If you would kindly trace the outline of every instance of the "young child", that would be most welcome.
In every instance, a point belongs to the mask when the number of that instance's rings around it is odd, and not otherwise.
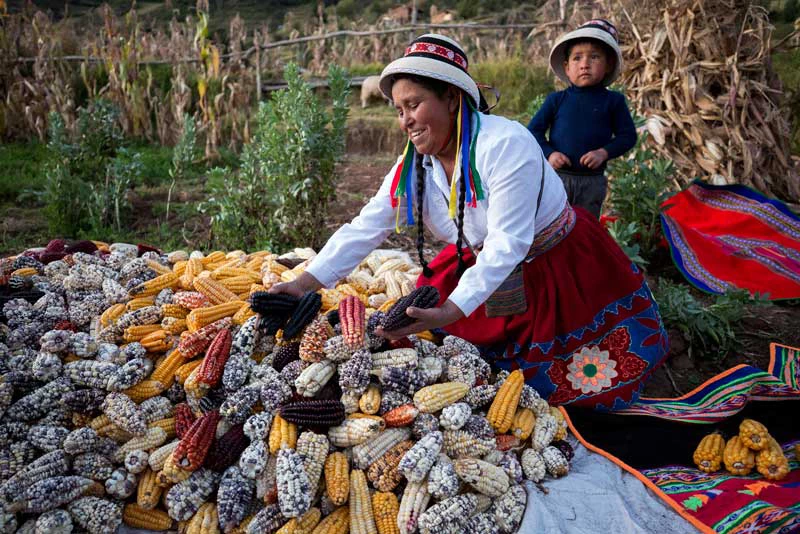
[[[531,120],[528,126],[542,148],[548,161],[561,177],[571,204],[581,206],[599,218],[607,189],[607,179],[604,174],[607,161],[623,154],[634,146],[636,141],[635,128],[623,94],[606,89],[621,72],[622,58],[618,43],[617,30],[609,21],[596,19],[585,23],[577,29],[560,37],[556,42],[550,54],[550,65],[556,75],[569,85],[568,89],[549,94],[541,108]],[[549,140],[545,135],[549,129]]]

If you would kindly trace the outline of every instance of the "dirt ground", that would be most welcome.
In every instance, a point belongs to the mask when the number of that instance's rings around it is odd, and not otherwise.
[[[778,304],[770,307],[754,306],[743,320],[734,327],[740,347],[721,360],[715,360],[703,354],[694,353],[681,333],[676,330],[670,331],[670,354],[667,362],[656,370],[644,389],[644,395],[650,397],[673,397],[686,394],[713,376],[739,364],[747,364],[766,370],[770,359],[770,343],[778,343],[800,348],[800,307]],[[394,157],[382,155],[352,155],[341,165],[339,193],[337,207],[329,220],[328,228],[332,231],[351,219],[377,190],[382,180],[394,161]],[[398,235],[393,233],[385,246],[404,249],[416,257],[415,233],[411,231]],[[426,258],[431,259],[442,244],[435,241],[428,234],[425,241]]]

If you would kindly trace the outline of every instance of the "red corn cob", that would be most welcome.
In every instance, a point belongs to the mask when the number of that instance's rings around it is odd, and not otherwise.
[[[218,472],[222,472],[229,467],[237,462],[242,453],[246,448],[249,442],[243,431],[243,424],[238,424],[233,426],[214,443],[208,453],[204,462],[204,467]]]
[[[173,454],[173,460],[176,465],[187,471],[193,471],[199,469],[202,465],[214,439],[217,424],[219,421],[219,413],[216,409],[208,412],[194,422],[191,427],[181,440]]]
[[[339,315],[341,323],[342,334],[346,344],[353,349],[357,349],[364,346],[364,337],[366,320],[365,317],[365,305],[358,297],[351,295],[341,300],[339,304]]]
[[[501,434],[496,436],[496,449],[502,451],[506,451],[521,445],[521,440],[516,436],[508,434]]]
[[[182,291],[174,294],[172,299],[174,304],[177,304],[191,310],[197,309],[197,308],[210,306],[211,304],[207,297],[201,293],[196,291]]]
[[[232,341],[232,336],[229,329],[223,329],[218,332],[206,350],[205,356],[199,368],[197,378],[198,382],[213,388],[218,384],[222,377],[225,365],[230,353]]]
[[[387,427],[400,427],[410,425],[418,415],[419,411],[414,404],[404,404],[393,409],[384,414],[383,417]]]
[[[196,417],[187,403],[181,403],[175,406],[175,427],[176,435],[180,440],[184,437],[195,421]]]
[[[232,322],[231,317],[225,317],[195,331],[180,341],[177,349],[186,360],[193,358],[203,352],[210,344],[218,332],[224,329],[230,329]]]

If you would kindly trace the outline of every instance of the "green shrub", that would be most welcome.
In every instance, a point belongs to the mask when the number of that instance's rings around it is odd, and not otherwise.
[[[341,68],[332,65],[327,75],[333,107],[329,110],[301,77],[297,64],[288,64],[285,71],[288,88],[282,91],[273,92],[270,101],[261,104],[256,117],[256,125],[251,142],[243,148],[238,173],[226,168],[213,168],[208,179],[209,198],[199,206],[201,211],[211,215],[213,238],[218,244],[231,248],[251,249],[265,247],[281,249],[294,245],[319,247],[324,239],[324,223],[328,205],[335,195],[335,164],[344,154],[345,126],[348,109],[349,82]]]
[[[511,117],[520,117],[527,122],[531,117],[523,118],[527,114],[530,103],[540,96],[553,91],[554,87],[546,65],[534,64],[517,57],[493,61],[487,61],[470,65],[470,73],[477,82],[490,85],[497,89],[501,94],[500,104],[492,112]],[[490,93],[484,90],[484,94],[491,105],[494,101]]]

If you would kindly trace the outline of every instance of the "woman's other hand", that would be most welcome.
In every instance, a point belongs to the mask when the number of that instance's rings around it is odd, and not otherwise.
[[[450,300],[446,300],[440,307],[424,309],[424,308],[409,307],[406,311],[407,315],[417,320],[410,325],[406,327],[390,331],[385,331],[380,327],[376,328],[376,333],[381,336],[391,340],[399,339],[412,334],[443,327],[456,321],[464,317],[463,312],[454,304]]]
[[[268,292],[272,294],[284,293],[298,297],[302,297],[306,293],[310,291],[316,291],[322,288],[323,286],[319,281],[310,274],[304,271],[298,278],[290,282],[279,283],[271,286]]]
[[[548,161],[554,169],[559,169],[565,166],[572,166],[570,159],[564,154],[557,151],[553,151],[548,158]]]

